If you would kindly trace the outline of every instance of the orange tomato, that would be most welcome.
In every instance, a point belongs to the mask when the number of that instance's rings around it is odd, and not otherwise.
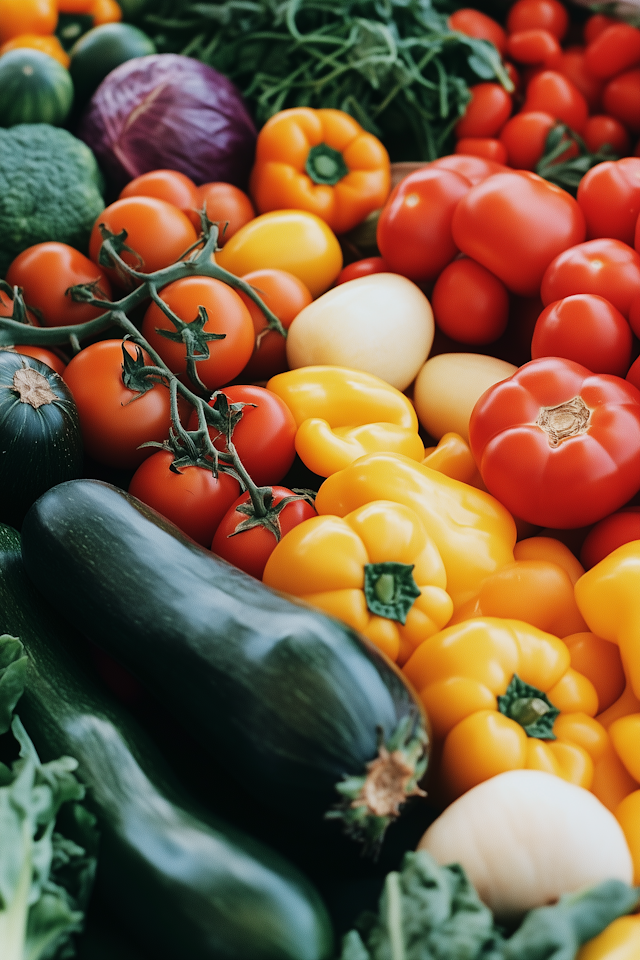
[[[118,22],[122,20],[122,10],[116,0],[94,0],[87,12],[93,17],[95,26],[113,22]]]
[[[0,44],[24,33],[51,34],[55,31],[58,20],[58,10],[56,0],[0,0]]]
[[[28,48],[37,50],[50,56],[68,69],[70,62],[70,57],[55,34],[48,34],[24,33],[12,38],[4,43],[0,46],[0,56],[14,49]]]
[[[252,202],[248,195],[234,185],[224,182],[210,182],[196,188],[197,209],[199,210],[206,206],[207,215],[210,220],[219,224],[219,233],[218,246],[222,246],[243,226],[255,217],[256,213]]]

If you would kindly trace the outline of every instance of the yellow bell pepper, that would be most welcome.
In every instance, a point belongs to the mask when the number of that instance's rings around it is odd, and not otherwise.
[[[561,640],[519,620],[485,617],[450,626],[424,641],[404,665],[403,672],[417,692],[430,719],[435,743],[441,744],[440,783],[448,801],[498,773],[513,769],[527,768],[548,771],[588,789],[591,785],[594,763],[605,751],[607,734],[594,719],[598,705],[594,684],[571,668],[569,652]]]
[[[454,432],[447,432],[440,439],[435,447],[426,448],[422,462],[425,466],[438,471],[454,479],[485,489],[471,451],[466,441],[458,434]]]
[[[424,446],[418,432],[418,419],[411,401],[400,391],[385,381],[369,373],[331,365],[313,365],[299,368],[275,375],[267,382],[267,388],[278,395],[291,410],[298,428],[295,440],[296,450],[303,463],[315,474],[326,477],[344,468],[363,455],[379,451],[398,452],[420,462],[424,456]]]
[[[621,827],[630,850],[634,866],[634,884],[640,884],[640,788],[636,788],[622,799],[613,812]],[[640,956],[640,949],[636,954],[634,960]]]
[[[514,520],[502,504],[486,492],[454,479],[400,454],[382,452],[367,455],[329,477],[321,484],[315,502],[317,513],[343,516],[367,502],[380,499],[391,500],[409,507],[419,515],[442,557],[447,577],[447,590],[453,601],[455,609],[476,595],[483,580],[497,569],[512,561],[516,532]]]
[[[575,960],[638,960],[640,956],[640,914],[619,917],[606,927],[604,931],[581,947],[576,955]],[[638,882],[637,878],[634,883]]]
[[[579,609],[592,632],[603,638],[619,645],[622,660],[629,683],[635,697],[640,698],[640,541],[631,541],[617,548],[583,575],[575,584],[575,597]]]
[[[342,620],[366,636],[392,660],[402,663],[423,640],[440,630],[450,618],[454,606],[446,590],[446,574],[438,551],[417,514],[403,505],[385,501],[374,501],[341,518],[330,515],[314,517],[296,526],[283,537],[270,556],[262,580],[273,588],[294,595]]]

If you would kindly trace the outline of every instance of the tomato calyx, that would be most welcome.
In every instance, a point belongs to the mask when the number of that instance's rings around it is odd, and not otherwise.
[[[583,139],[566,124],[558,124],[550,130],[546,140],[544,153],[535,168],[535,172],[544,179],[564,189],[575,197],[579,183],[588,170],[605,160],[617,160],[618,156],[607,144],[595,153],[590,153]]]
[[[135,394],[134,399],[153,389],[157,383],[166,383],[166,376],[160,368],[146,365],[141,347],[136,343],[132,344],[137,354],[133,357],[126,349],[124,345],[128,338],[124,337],[122,348],[123,359],[122,372],[122,383]]]
[[[545,693],[537,688],[526,683],[514,674],[505,694],[497,697],[498,709],[500,713],[518,723],[529,737],[548,740],[555,740],[556,736],[553,732],[553,725],[560,712],[551,702]]]
[[[575,396],[570,400],[551,407],[542,407],[535,422],[539,427],[547,433],[550,447],[556,447],[565,440],[586,433],[590,425],[591,411],[580,396]]]
[[[245,515],[246,519],[241,521],[228,536],[229,538],[260,526],[272,533],[278,543],[282,537],[280,521],[280,515],[287,505],[295,501],[304,500],[313,504],[312,491],[292,491],[292,495],[282,498],[278,503],[274,503],[274,496],[272,487],[255,487],[250,491],[250,499],[245,503],[241,503],[236,506],[236,512]]]
[[[12,302],[12,313],[10,319],[17,323],[29,326],[33,326],[30,323],[26,306],[22,293],[21,287],[13,287],[4,280],[0,280],[0,291],[6,294]]]

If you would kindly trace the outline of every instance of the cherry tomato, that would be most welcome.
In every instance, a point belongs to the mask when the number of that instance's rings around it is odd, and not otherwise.
[[[596,373],[605,373],[624,377],[630,367],[633,341],[632,332],[628,322],[616,307],[602,297],[591,294],[576,294],[550,304],[541,312],[534,329],[531,345],[531,359],[555,356],[575,361]]]
[[[448,24],[451,29],[472,37],[487,40],[495,46],[500,54],[504,55],[506,48],[507,36],[503,27],[493,18],[473,8],[461,8],[449,15]]]
[[[633,134],[640,134],[640,68],[635,68],[616,75],[607,82],[602,92],[602,102],[605,112],[617,119]]]
[[[77,405],[86,453],[97,462],[121,469],[134,469],[155,451],[153,447],[138,448],[147,441],[163,442],[168,438],[171,421],[169,389],[161,383],[140,395],[124,385],[123,378],[123,345],[131,357],[137,356],[134,344],[118,339],[108,339],[89,344],[73,357],[66,368],[64,378],[72,393]],[[144,364],[151,364],[151,358],[143,351]]]
[[[209,351],[209,358],[197,361],[197,374],[207,389],[214,390],[233,379],[243,370],[252,354],[254,346],[254,328],[250,313],[238,293],[222,281],[207,277],[193,276],[178,280],[159,290],[161,298],[184,324],[197,320],[201,306],[208,316],[202,331],[206,334],[222,335],[222,339],[213,339],[204,345]],[[162,358],[173,373],[180,375],[187,373],[187,351],[184,343],[168,339],[158,331],[175,332],[175,325],[153,301],[147,309],[142,322],[142,333],[150,345]]]
[[[253,286],[267,307],[274,312],[286,331],[301,310],[311,302],[313,298],[307,286],[296,276],[288,271],[267,268],[246,273],[242,279]],[[264,313],[247,295],[239,290],[239,294],[248,309],[253,322],[256,339],[251,357],[241,373],[244,380],[267,380],[272,376],[288,369],[286,354],[286,339],[276,330],[270,330],[257,340],[267,325]]]
[[[631,247],[619,240],[606,238],[600,238],[579,243],[566,249],[550,262],[542,279],[540,291],[544,305],[577,293],[589,293],[598,295],[610,301],[625,317],[629,318],[631,304],[640,287],[640,255]]]
[[[394,271],[416,282],[432,281],[459,252],[451,232],[452,219],[458,203],[470,189],[470,182],[460,174],[431,165],[407,175],[392,191],[379,216],[377,227],[377,243],[379,251]]]
[[[631,147],[629,133],[622,123],[614,117],[604,114],[593,114],[588,118],[583,131],[583,139],[589,152],[596,153],[607,146],[617,155],[624,157],[630,153]]]
[[[430,169],[448,170],[458,174],[474,185],[481,182],[496,173],[505,172],[508,168],[503,163],[475,155],[450,154],[443,157],[438,158],[429,164]]]
[[[640,31],[628,24],[621,22],[607,25],[587,46],[585,52],[585,65],[588,71],[595,77],[605,80],[633,67],[640,63]]]
[[[0,0],[0,44],[18,35],[30,33],[46,35],[54,33],[58,20],[58,12],[56,0]]]
[[[349,264],[343,268],[335,282],[335,286],[356,278],[382,272],[393,272],[385,259],[379,256],[373,256],[364,258]]]
[[[511,113],[512,107],[512,99],[508,92],[498,83],[487,82],[477,84],[469,88],[471,98],[466,107],[464,115],[455,127],[455,134],[457,138],[479,137],[493,137],[498,134]]]
[[[583,39],[586,44],[590,43],[602,32],[610,25],[620,22],[614,18],[601,13],[597,13],[588,17],[583,26]]]
[[[120,192],[119,199],[136,196],[153,197],[166,201],[177,207],[190,219],[199,234],[201,225],[198,210],[201,205],[198,202],[196,185],[190,178],[181,172],[168,169],[160,169],[144,173],[130,181]]]
[[[226,512],[239,495],[241,488],[236,478],[220,470],[216,478],[209,468],[194,465],[179,467],[179,473],[169,469],[175,458],[169,450],[156,450],[138,467],[130,481],[128,492],[139,499],[176,525],[179,529],[198,543],[209,548],[216,530]]]
[[[213,552],[257,579],[261,579],[267,561],[278,541],[274,532],[262,525],[253,526],[249,529],[238,531],[239,525],[249,519],[246,512],[238,509],[250,503],[250,495],[247,491],[232,504],[219,525],[212,541],[211,548]],[[305,499],[293,499],[282,508],[277,517],[281,536],[303,521],[317,515],[315,508]],[[297,496],[290,489],[280,486],[272,486],[272,505],[277,507],[285,498]]]
[[[503,164],[506,164],[508,158],[506,149],[499,139],[495,138],[484,138],[477,137],[473,138],[463,138],[457,141],[454,153],[480,157]]]
[[[236,384],[224,388],[223,392],[229,403],[242,403],[247,404],[242,411],[242,417],[233,430],[232,442],[241,461],[254,483],[261,486],[280,482],[289,470],[295,458],[295,437],[298,426],[287,404],[274,392],[258,385],[248,384]],[[227,451],[226,439],[210,427],[209,432],[216,448],[222,451]],[[193,410],[187,429],[197,429],[198,423],[197,411]],[[213,407],[217,402],[215,395],[209,402]]]
[[[549,113],[557,120],[569,126],[574,132],[581,133],[587,120],[589,109],[586,99],[575,85],[564,75],[556,70],[543,70],[535,75],[530,81],[526,89],[525,100],[521,112],[542,111]]]
[[[197,187],[196,193],[197,209],[206,208],[207,215],[210,221],[219,223],[218,246],[222,247],[243,226],[251,221],[256,215],[256,211],[248,194],[232,184],[224,182],[210,182]]]
[[[121,255],[125,263],[142,273],[152,273],[179,260],[184,253],[198,239],[195,228],[187,215],[171,203],[156,197],[132,196],[116,200],[105,208],[96,220],[90,236],[89,251],[91,259],[97,263],[102,240],[99,224],[103,224],[115,235],[126,229],[127,236],[126,244],[134,250],[139,257],[125,251]],[[115,271],[109,268],[106,272],[114,284],[119,279]]]
[[[499,338],[506,328],[509,311],[509,295],[503,283],[485,267],[467,257],[455,260],[444,269],[436,281],[431,297],[431,303],[436,324],[445,334],[460,343],[480,345],[490,343]]]
[[[516,0],[507,13],[506,28],[509,34],[524,30],[535,29],[544,29],[548,31],[558,40],[563,40],[569,27],[569,15],[566,7],[558,0]]]
[[[586,172],[580,181],[577,192],[577,200],[585,216],[588,239],[601,238],[615,238],[631,246],[634,244],[636,222],[640,213],[640,157],[625,157],[616,161],[606,161],[596,165]]]
[[[555,118],[549,113],[542,111],[532,111],[524,113],[520,112],[509,119],[501,131],[499,139],[505,148],[509,165],[516,169],[533,171],[544,153],[548,135],[557,124]]]
[[[507,55],[517,63],[532,65],[540,64],[554,70],[560,62],[562,54],[561,46],[557,38],[548,30],[540,28],[530,28],[515,32],[509,36],[507,46]]]
[[[73,301],[67,290],[74,285],[96,283],[96,294],[111,300],[111,286],[103,270],[91,260],[73,247],[61,242],[47,241],[27,248],[17,255],[8,268],[6,279],[10,286],[21,286],[26,304],[36,311],[44,326],[74,325],[87,322],[100,315],[103,311],[87,304]]]
[[[32,357],[46,364],[62,377],[66,368],[66,362],[59,356],[51,350],[35,345],[16,345],[10,348],[0,347],[0,349],[9,349],[13,352]]]
[[[557,356],[529,361],[518,369],[512,376],[488,389],[475,405],[469,422],[469,440],[471,449],[487,489],[516,516],[538,526],[558,529],[577,528],[596,522],[624,505],[640,486],[640,392],[624,379],[593,373],[581,365]]]
[[[602,519],[593,526],[583,542],[580,554],[580,561],[585,569],[590,569],[623,544],[636,540],[640,540],[640,506],[627,506]]]
[[[555,69],[567,77],[582,94],[587,102],[590,112],[600,108],[601,95],[604,85],[603,81],[594,77],[587,71],[584,61],[585,48],[581,46],[571,46],[563,50],[558,64]]]
[[[510,171],[497,174],[471,188],[459,202],[452,217],[452,233],[454,242],[463,253],[480,263],[499,278],[511,292],[524,296],[537,295],[543,273],[558,254],[584,239],[585,229],[584,217],[576,201],[566,192],[534,174],[521,171]]]

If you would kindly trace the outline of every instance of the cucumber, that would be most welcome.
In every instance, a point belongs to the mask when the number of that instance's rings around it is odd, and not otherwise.
[[[326,816],[342,820],[347,831],[371,850],[378,849],[387,826],[397,817],[408,795],[421,792],[416,784],[426,769],[429,743],[425,712],[399,670],[368,642],[344,623],[276,592],[188,539],[146,505],[110,484],[95,480],[70,480],[49,490],[31,507],[22,526],[22,550],[26,571],[38,589],[75,627],[128,669],[182,720],[219,764],[256,796],[288,814],[316,825]]]
[[[69,629],[36,591],[24,572],[18,532],[7,526],[0,525],[0,632],[20,637],[29,657],[25,692],[19,702],[18,713],[43,760],[66,754],[78,759],[78,775],[87,788],[86,804],[97,817],[101,835],[95,891],[109,914],[149,953],[160,960],[327,960],[332,956],[333,931],[324,905],[312,884],[280,855],[200,809],[175,780],[153,743],[123,708],[91,682],[68,651]]]

